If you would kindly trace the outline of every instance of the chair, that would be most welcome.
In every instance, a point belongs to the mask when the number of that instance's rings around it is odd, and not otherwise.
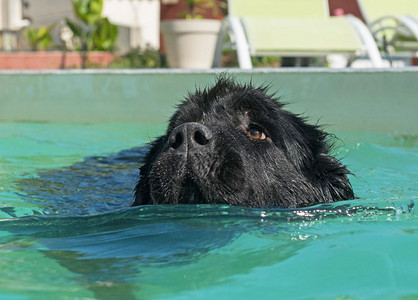
[[[388,51],[390,48],[399,50],[414,51],[418,51],[418,0],[358,0],[359,5],[363,15],[374,37],[378,43],[378,45]]]
[[[269,55],[292,56],[322,56],[330,54],[347,54],[353,57],[368,55],[374,67],[382,67],[383,65],[380,53],[372,36],[366,26],[359,20],[353,16],[329,17],[327,0],[228,0],[229,15],[224,21],[218,40],[213,67],[219,66],[226,33],[236,48],[240,68],[252,69],[251,56],[265,56]]]

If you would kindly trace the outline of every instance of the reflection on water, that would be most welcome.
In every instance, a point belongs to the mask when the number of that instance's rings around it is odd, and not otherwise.
[[[98,298],[111,298],[121,294],[128,298],[142,298],[146,299],[224,284],[236,276],[248,274],[259,268],[277,265],[297,255],[301,250],[322,239],[347,236],[364,231],[364,226],[347,226],[342,224],[380,223],[392,220],[401,223],[413,218],[413,202],[398,203],[395,207],[389,203],[368,203],[376,206],[363,207],[359,201],[323,205],[297,210],[272,208],[267,210],[214,205],[178,206],[149,206],[130,208],[106,214],[74,217],[50,216],[31,217],[3,220],[0,224],[0,244],[2,253],[39,251],[48,259],[53,259],[72,274],[68,279],[93,293]],[[37,272],[26,265],[26,272]]]
[[[72,215],[72,216],[102,213],[128,207],[133,199],[133,190],[139,177],[138,169],[142,158],[147,151],[148,147],[140,147],[122,151],[114,155],[87,157],[82,161],[67,167],[38,171],[37,176],[32,178],[22,178],[16,184],[22,198],[42,209],[42,214]]]

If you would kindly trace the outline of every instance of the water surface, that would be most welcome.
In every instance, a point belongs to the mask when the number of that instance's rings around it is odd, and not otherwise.
[[[177,206],[150,206],[129,208],[141,158],[148,149],[142,145],[156,137],[163,127],[132,124],[66,124],[0,123],[0,299],[63,299],[67,298],[134,299],[418,299],[417,275],[418,223],[415,204],[417,200],[418,154],[416,137],[394,137],[372,133],[348,132],[337,133],[341,140],[337,145],[336,153],[355,175],[350,178],[359,200],[347,201],[295,210],[275,208],[255,209],[215,205]]]

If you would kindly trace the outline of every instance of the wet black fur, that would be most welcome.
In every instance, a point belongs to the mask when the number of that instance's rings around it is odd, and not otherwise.
[[[151,148],[140,170],[140,179],[136,187],[133,206],[151,204],[203,204],[212,203],[254,207],[277,206],[288,208],[301,207],[355,198],[347,174],[351,174],[340,161],[329,154],[330,149],[328,135],[317,126],[307,124],[304,119],[283,109],[283,104],[268,93],[266,87],[255,87],[250,84],[240,85],[229,79],[220,78],[214,87],[190,95],[178,108],[177,112],[172,116],[166,133],[151,144]],[[205,125],[213,133],[213,137],[207,145],[184,155],[177,155],[168,140],[171,132],[178,126],[188,122],[196,122]],[[251,126],[262,128],[268,138],[264,140],[253,140],[247,136],[246,131]]]

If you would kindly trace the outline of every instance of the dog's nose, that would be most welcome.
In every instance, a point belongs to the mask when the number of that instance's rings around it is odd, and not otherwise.
[[[188,123],[185,123],[175,128],[171,133],[168,140],[170,147],[177,151],[181,153],[186,152],[191,149],[196,148],[207,145],[213,137],[212,131],[206,126],[199,123],[192,122]]]

